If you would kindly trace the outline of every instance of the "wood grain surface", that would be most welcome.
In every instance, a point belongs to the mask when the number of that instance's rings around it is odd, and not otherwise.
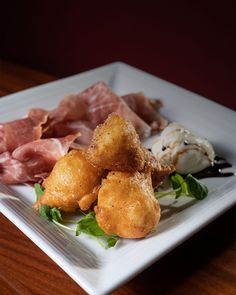
[[[182,295],[186,294],[197,295],[207,294],[222,295],[236,295],[236,237],[235,233],[236,225],[235,215],[236,208],[232,208],[197,234],[133,279],[112,293],[114,295],[156,294],[161,295],[169,294],[174,295]],[[77,295],[87,294],[45,254],[8,220],[0,213],[0,295],[30,295],[34,294],[45,295]],[[30,87],[54,80],[55,77],[1,60],[0,69],[0,96],[6,95]]]

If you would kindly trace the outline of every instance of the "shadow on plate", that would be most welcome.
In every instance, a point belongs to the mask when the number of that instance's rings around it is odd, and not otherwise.
[[[191,199],[186,202],[182,204],[181,199],[176,200],[175,198],[171,203],[167,205],[161,204],[161,221],[157,229],[157,234],[159,234],[167,229],[169,229],[171,226],[169,221],[166,221],[169,219],[175,216],[179,213],[194,205],[197,201],[195,199]],[[175,224],[175,219],[173,219],[173,223]]]

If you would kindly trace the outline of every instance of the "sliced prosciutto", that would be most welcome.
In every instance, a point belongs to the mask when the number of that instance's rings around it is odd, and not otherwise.
[[[64,98],[59,104],[57,108],[50,112],[49,117],[49,119],[53,120],[54,122],[58,122],[73,121],[86,119],[87,109],[87,107],[85,103],[80,99],[79,100],[79,95],[77,95],[71,94],[64,97]]]
[[[105,82],[99,81],[77,95],[72,94],[65,97],[54,110],[48,111],[38,108],[30,110],[26,118],[0,124],[0,182],[11,184],[39,181],[47,176],[53,167],[56,161],[67,152],[69,148],[84,149],[89,145],[92,137],[93,131],[97,125],[103,123],[111,113],[116,113],[132,123],[141,139],[148,137],[154,132],[164,129],[167,124],[167,120],[160,115],[159,110],[161,103],[160,101],[147,98],[143,93],[133,93],[122,96],[117,96]]]
[[[93,128],[93,124],[87,121],[70,121],[66,122],[61,122],[57,123],[52,127],[50,128],[50,132],[53,137],[61,137],[65,136],[69,134],[76,134],[80,132],[81,136],[77,137],[75,141],[77,143],[85,147],[88,146],[92,137],[94,126]],[[50,134],[48,134],[49,131],[43,135],[46,137]]]
[[[63,138],[40,139],[23,145],[14,150],[12,154],[5,152],[0,155],[0,182],[7,184],[15,184],[35,181],[33,182],[39,181],[46,177],[50,172],[58,159],[67,153],[72,143],[77,137],[79,135],[69,135]]]
[[[68,122],[71,122],[81,120],[86,120],[87,108],[86,104],[76,95],[71,94],[67,96],[59,103],[58,107],[51,111],[49,114],[48,120],[46,124],[44,125],[43,130],[43,137],[46,138],[53,137],[57,137],[58,131],[61,127],[64,131],[67,127],[66,126]],[[61,124],[64,123],[66,124]]]
[[[1,154],[0,155],[0,182],[7,184],[15,184],[34,181],[33,180],[35,179],[29,175],[28,174],[26,166],[21,162],[16,159],[13,158],[11,154],[7,151]]]
[[[98,124],[100,124],[104,122],[110,113],[115,112],[126,119],[132,122],[141,139],[150,136],[151,132],[151,127],[138,116],[126,103],[120,96],[116,95],[106,83],[102,81],[99,81],[87,89],[77,95],[70,95],[65,97],[60,103],[58,107],[49,113],[49,120],[45,126],[43,137],[47,138],[52,136],[56,136],[59,128],[65,128],[61,123],[77,121],[85,121],[90,122],[93,130]],[[82,137],[84,133],[81,131]]]
[[[91,122],[95,126],[105,121],[109,114],[113,112],[118,114],[128,120],[131,121],[140,137],[140,138],[144,138],[150,136],[151,132],[150,126],[141,119],[138,115],[133,112],[122,98],[114,93],[106,83],[102,81],[99,81],[78,95],[79,99],[82,99],[87,105],[87,120]]]
[[[0,154],[6,151],[11,152],[21,145],[28,143],[41,138],[42,132],[42,125],[46,123],[48,114],[48,112],[44,110],[40,109],[32,109],[26,118],[16,120],[0,124]]]
[[[140,93],[132,93],[122,96],[123,99],[131,109],[147,123],[151,126],[153,132],[157,131],[162,130],[166,127],[168,123],[167,119],[166,119],[160,115],[159,110],[159,109],[162,105],[161,101],[159,100],[147,98],[142,92],[138,92]]]

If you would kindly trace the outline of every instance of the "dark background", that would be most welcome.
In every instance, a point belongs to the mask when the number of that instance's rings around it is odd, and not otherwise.
[[[7,1],[2,3],[1,16],[1,58],[12,61],[61,77],[73,74],[115,61],[124,61],[169,81],[177,84],[227,106],[236,109],[236,81],[235,11],[232,1],[156,1],[154,5],[149,1],[110,1],[106,3],[99,1],[81,1]]]

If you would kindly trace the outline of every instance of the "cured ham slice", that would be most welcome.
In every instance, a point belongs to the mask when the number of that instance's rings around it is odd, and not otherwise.
[[[122,96],[123,99],[132,110],[141,118],[152,127],[152,132],[163,130],[166,127],[168,123],[167,119],[166,119],[160,115],[159,110],[159,109],[162,105],[161,101],[159,100],[147,98],[142,92],[138,92],[140,93],[132,93]]]
[[[109,114],[114,112],[118,114],[132,123],[140,137],[140,138],[144,138],[150,136],[151,132],[150,126],[146,123],[137,115],[133,112],[122,98],[114,93],[106,83],[102,81],[99,81],[78,95],[79,98],[87,104],[87,114],[86,119],[96,126],[99,124],[104,122],[107,118]]]
[[[58,122],[73,121],[86,119],[87,109],[86,103],[85,103],[80,99],[78,95],[71,94],[64,97],[62,101],[59,104],[57,108],[50,112],[49,117],[49,119],[54,121],[55,123]]]
[[[50,113],[48,123],[44,127],[44,132],[43,137],[47,138],[57,136],[58,130],[65,127],[65,125],[60,123],[75,121],[89,121],[93,129],[99,124],[103,123],[111,112],[115,112],[126,119],[131,121],[140,137],[143,138],[150,136],[151,132],[151,127],[138,116],[126,103],[121,97],[115,94],[105,82],[99,81],[87,89],[77,95],[71,95],[67,96],[60,102],[59,106]],[[81,129],[82,139],[83,137],[83,132]]]
[[[58,159],[66,154],[73,141],[78,137],[78,133],[77,135],[69,135],[65,137],[61,138],[42,139],[30,142],[19,147],[11,154],[7,152],[0,154],[0,182],[7,184],[15,184],[34,181],[39,181],[43,178],[45,178],[52,169]]]
[[[69,127],[71,133],[79,132],[82,135],[77,138],[76,138],[75,142],[78,143],[83,146],[88,146],[92,138],[93,132],[93,126],[90,122],[86,121],[76,121],[72,122],[68,122],[67,126]]]
[[[66,96],[59,104],[58,107],[51,111],[49,114],[48,120],[46,124],[44,125],[43,130],[43,138],[57,137],[59,133],[64,135],[63,130],[69,129],[71,129],[67,127],[67,123],[70,122],[81,120],[85,120],[86,118],[87,105],[80,99],[78,95],[72,95],[74,94]],[[59,132],[61,127],[63,132]],[[61,123],[65,123],[66,124],[61,124]]]
[[[80,93],[66,96],[53,111],[48,111],[37,108],[30,110],[26,118],[0,124],[0,181],[9,184],[14,184],[27,182],[38,181],[47,176],[52,169],[55,163],[61,156],[65,155],[70,147],[76,149],[85,149],[90,143],[95,127],[104,122],[111,113],[116,113],[132,123],[138,134],[141,139],[148,137],[154,132],[164,129],[167,124],[167,120],[160,115],[159,110],[161,103],[160,101],[147,98],[143,93],[134,93],[128,94],[122,97],[115,94],[105,82],[99,81]]]
[[[13,158],[10,153],[6,151],[5,153],[0,154],[0,182],[7,184],[16,184],[20,183],[33,181],[34,179],[29,176],[25,165],[16,159]]]
[[[48,112],[44,110],[40,109],[32,109],[26,118],[20,119],[5,123],[0,124],[0,154],[6,151],[11,152],[21,145],[31,142],[40,138],[42,134],[42,125],[47,121]]]
[[[53,129],[51,126],[50,132],[53,137],[61,137],[65,136],[69,134],[77,134],[78,132],[82,135],[77,138],[76,138],[75,142],[78,143],[83,146],[88,146],[91,140],[93,132],[94,127],[92,126],[94,125],[87,121],[67,121],[69,122],[64,122],[56,123],[53,127]],[[47,133],[43,135],[45,137],[49,134]]]

